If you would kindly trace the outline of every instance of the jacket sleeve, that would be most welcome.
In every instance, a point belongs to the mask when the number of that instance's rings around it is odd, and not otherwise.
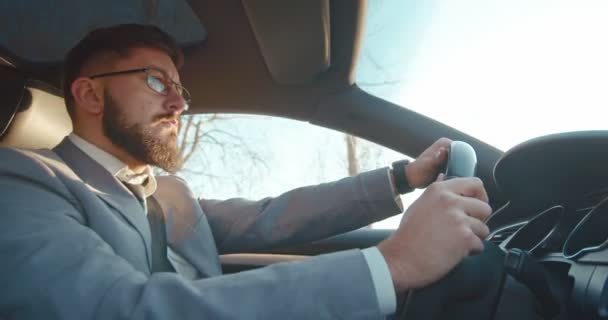
[[[339,180],[339,181],[294,189],[275,198],[266,198],[258,201],[254,201],[238,198],[221,201],[200,199],[199,202],[208,219],[214,235],[218,249],[222,253],[241,252],[302,243],[321,239],[356,229],[402,212],[400,200],[396,198],[389,181],[387,168],[382,168]]]
[[[281,264],[248,272],[192,281],[172,273],[157,273],[149,276],[137,271],[86,225],[86,221],[77,202],[63,183],[48,166],[18,152],[0,150],[0,287],[0,318],[21,319],[291,319],[370,319],[381,318],[369,270],[360,251],[354,250],[312,258],[302,262]]]

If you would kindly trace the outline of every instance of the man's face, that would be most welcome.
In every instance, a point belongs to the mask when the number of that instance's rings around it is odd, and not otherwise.
[[[156,166],[170,172],[176,171],[181,165],[182,161],[177,142],[177,136],[180,122],[179,117],[185,106],[185,100],[171,88],[168,95],[164,96],[156,92],[149,87],[146,81],[147,74],[142,72],[106,78],[104,89],[104,109],[102,117],[104,134],[109,138],[112,143],[128,152],[132,157],[144,163]],[[133,49],[128,57],[118,61],[109,72],[143,68],[155,68],[161,70],[172,80],[179,83],[179,77],[176,69],[171,59],[162,51],[151,49]]]

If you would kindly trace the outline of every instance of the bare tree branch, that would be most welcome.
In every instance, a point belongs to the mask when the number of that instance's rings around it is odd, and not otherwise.
[[[201,176],[217,179],[227,179],[230,177],[226,176],[222,176],[208,173],[209,172],[197,170],[184,168],[182,171],[185,173],[191,174],[195,174]]]
[[[185,155],[184,154],[182,159],[184,164],[188,162],[191,157],[196,150],[200,142],[201,137],[200,132],[199,134],[201,127],[202,123],[203,122],[199,121],[195,124],[195,131],[192,143],[190,145],[190,149]],[[184,143],[182,146],[185,145]]]
[[[357,138],[354,136],[346,134],[345,136],[345,140],[347,152],[347,171],[349,176],[356,176],[359,172],[359,167],[357,151],[358,144],[357,143]]]
[[[187,118],[186,123],[184,127],[180,128],[183,133],[182,134],[181,140],[181,144],[179,147],[179,152],[182,157],[183,157],[187,143],[186,142],[188,139],[188,134],[192,124],[193,119],[193,115],[187,115],[186,118]]]

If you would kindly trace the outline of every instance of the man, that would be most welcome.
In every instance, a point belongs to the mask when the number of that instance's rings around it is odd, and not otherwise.
[[[380,169],[332,183],[297,189],[277,197],[253,201],[234,199],[223,201],[196,199],[182,181],[174,177],[152,177],[150,164],[171,171],[179,165],[176,140],[180,115],[187,106],[188,93],[180,84],[177,68],[181,63],[181,53],[169,36],[153,26],[124,25],[93,31],[67,54],[65,69],[65,100],[75,131],[52,150],[31,151],[0,149],[0,266],[0,317],[31,319],[377,319],[395,311],[395,293],[427,285],[443,276],[467,255],[483,250],[481,239],[489,233],[483,221],[491,212],[483,186],[478,179],[456,179],[434,182],[407,211],[403,222],[393,236],[372,248],[328,254],[295,263],[280,264],[232,275],[222,275],[217,254],[244,251],[311,241],[360,227],[402,211],[395,192],[407,186],[423,187],[433,182],[445,157],[449,139],[440,139],[415,161],[394,171]]]

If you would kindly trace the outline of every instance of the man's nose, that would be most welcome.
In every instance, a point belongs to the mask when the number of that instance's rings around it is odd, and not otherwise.
[[[173,113],[181,113],[184,111],[188,110],[188,105],[186,101],[181,95],[176,92],[176,90],[171,90],[171,92],[168,97],[166,101],[164,106],[167,111]]]

